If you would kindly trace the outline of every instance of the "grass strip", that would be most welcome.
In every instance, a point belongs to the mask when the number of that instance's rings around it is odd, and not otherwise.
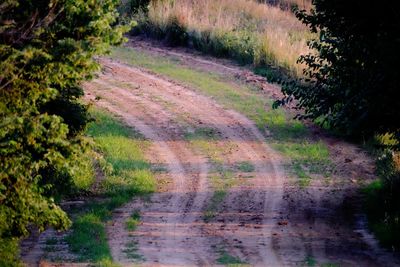
[[[329,157],[329,151],[326,145],[320,141],[315,141],[311,138],[311,134],[305,125],[299,121],[292,118],[292,115],[282,108],[272,109],[272,105],[273,101],[252,87],[238,82],[233,77],[229,78],[226,74],[224,77],[211,73],[192,69],[181,64],[179,60],[174,59],[137,51],[133,48],[127,47],[118,47],[113,49],[111,57],[131,65],[141,67],[166,76],[183,84],[187,85],[203,94],[213,97],[217,101],[226,107],[237,111],[245,115],[254,122],[261,131],[265,132],[269,143],[275,149],[279,151],[290,160],[291,169],[295,176],[299,178],[298,183],[303,186],[308,185],[310,181],[304,179],[305,176],[309,177],[313,173],[329,176],[332,170],[332,166]],[[208,140],[197,140],[197,142],[208,142]],[[204,133],[196,133],[195,135],[204,135]]]
[[[155,191],[156,185],[156,181],[150,169],[150,164],[145,160],[143,152],[148,144],[146,140],[132,129],[126,126],[119,120],[103,111],[93,109],[92,114],[95,120],[89,126],[87,134],[93,138],[99,150],[104,155],[104,159],[100,161],[100,165],[105,177],[101,182],[100,191],[97,196],[102,198],[90,202],[80,210],[73,224],[71,234],[66,238],[72,251],[78,255],[80,261],[88,261],[96,263],[100,266],[113,266],[110,250],[107,241],[105,229],[107,221],[111,219],[112,211],[131,200],[134,196],[143,196]]]

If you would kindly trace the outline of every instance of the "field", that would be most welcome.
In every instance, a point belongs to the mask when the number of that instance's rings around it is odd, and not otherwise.
[[[264,67],[277,68],[291,76],[301,76],[303,66],[295,63],[299,56],[308,53],[307,41],[313,37],[306,26],[299,21],[289,9],[284,10],[277,6],[266,5],[249,0],[236,0],[232,1],[222,0],[217,1],[207,0],[198,1],[195,6],[190,0],[179,0],[175,1],[154,1],[150,3],[148,15],[143,14],[139,19],[139,28],[146,33],[161,38],[165,38],[171,45],[188,45],[206,53],[210,53],[222,57],[231,57],[244,64],[252,64],[256,67]]]

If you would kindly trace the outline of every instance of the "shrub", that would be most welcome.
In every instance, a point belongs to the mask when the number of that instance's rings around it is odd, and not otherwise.
[[[350,135],[371,137],[376,134],[392,133],[400,140],[400,111],[397,106],[398,101],[397,92],[400,85],[400,70],[397,65],[400,60],[399,43],[399,37],[400,17],[390,13],[399,8],[398,3],[394,4],[390,1],[385,1],[378,5],[368,5],[362,0],[353,1],[339,0],[314,0],[314,9],[309,14],[304,11],[297,11],[298,18],[309,26],[312,31],[319,34],[319,38],[314,40],[309,43],[314,52],[300,57],[299,62],[306,64],[304,86],[284,86],[283,91],[287,97],[280,103],[284,103],[294,98],[298,100],[297,107],[302,108],[306,114],[302,117],[320,121],[329,126]]]
[[[386,149],[377,160],[377,173],[381,179],[373,183],[366,188],[367,200],[366,204],[370,226],[383,245],[397,251],[400,251],[400,154]]]
[[[110,44],[118,44],[123,40],[122,35],[126,28],[115,25],[116,11],[115,13],[116,0],[93,1],[69,1],[63,0],[55,1],[45,0],[25,1],[11,0],[0,4],[0,172],[0,245],[9,240],[15,240],[28,234],[28,226],[36,226],[40,231],[50,226],[60,230],[67,228],[70,224],[68,217],[53,200],[64,185],[68,189],[72,183],[71,180],[78,174],[74,171],[87,142],[80,136],[88,120],[86,109],[78,100],[83,93],[79,86],[80,82],[91,77],[93,72],[100,68],[92,56],[106,52]],[[6,252],[9,256],[3,256],[4,250],[0,252],[0,265],[8,265],[3,260],[15,257],[9,253],[16,253],[11,245]]]

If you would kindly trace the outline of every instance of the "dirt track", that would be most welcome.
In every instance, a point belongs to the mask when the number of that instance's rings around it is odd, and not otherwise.
[[[232,255],[254,265],[267,266],[278,266],[282,263],[272,247],[272,231],[277,222],[277,211],[281,205],[283,184],[285,177],[276,154],[265,145],[261,134],[252,123],[241,115],[223,108],[209,99],[184,88],[134,68],[104,59],[105,72],[100,78],[86,86],[88,94],[102,98],[97,104],[122,117],[128,124],[133,126],[154,144],[151,160],[165,165],[172,184],[166,193],[155,193],[150,202],[141,208],[142,223],[133,236],[138,241],[139,251],[149,265],[177,265],[186,266],[215,264],[219,246]],[[229,189],[225,200],[219,204],[219,211],[210,222],[204,223],[203,212],[213,193],[213,189],[208,180],[213,167],[206,155],[193,147],[189,141],[185,140],[185,134],[198,128],[212,128],[218,132],[217,150],[223,151],[224,166],[233,166],[239,162],[248,161],[255,166],[251,180],[244,185],[238,184]],[[118,213],[113,224],[107,229],[111,240],[114,259],[122,263],[130,262],[122,250],[130,238],[124,227],[124,220],[133,210],[136,205],[132,203],[125,206]]]
[[[144,135],[153,144],[148,157],[151,162],[165,167],[167,171],[158,175],[164,186],[147,201],[134,201],[117,210],[107,230],[114,260],[127,266],[139,260],[126,252],[132,244],[137,248],[144,266],[205,266],[216,265],[222,251],[252,266],[300,266],[315,261],[319,263],[337,263],[341,266],[397,266],[393,259],[375,245],[367,244],[363,238],[364,229],[360,229],[351,222],[354,218],[342,211],[343,205],[354,192],[346,183],[351,175],[370,174],[366,157],[357,149],[336,140],[326,139],[337,160],[351,158],[351,164],[342,170],[338,168],[337,179],[347,179],[341,188],[312,187],[300,189],[289,182],[283,169],[281,157],[268,147],[263,136],[250,120],[234,111],[225,109],[213,100],[158,75],[109,59],[102,59],[104,70],[98,79],[85,85],[87,97],[117,115]],[[218,168],[226,169],[233,173],[234,184],[226,188],[227,194],[221,202],[217,203],[214,216],[206,223],[204,216],[215,191],[211,177],[217,173]],[[216,165],[212,155],[193,145],[187,136],[198,129],[212,129],[217,135],[212,144],[221,161]],[[191,56],[180,52],[153,48],[146,52],[166,54],[181,55],[186,61],[199,67],[236,75],[240,69],[221,65]],[[125,228],[125,220],[136,210],[141,210],[141,223],[137,230],[130,233]],[[256,168],[249,174],[240,172],[236,167],[239,162],[248,162]],[[271,86],[269,96],[277,88]],[[140,49],[147,49],[142,45]]]

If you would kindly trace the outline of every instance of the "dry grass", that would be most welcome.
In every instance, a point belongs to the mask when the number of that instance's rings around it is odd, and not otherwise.
[[[217,44],[222,46],[226,49],[236,50],[241,55],[247,55],[252,60],[254,65],[272,65],[282,67],[297,75],[301,74],[303,66],[298,66],[296,62],[299,55],[308,53],[307,40],[312,36],[307,28],[294,16],[292,12],[283,10],[277,6],[268,5],[249,0],[159,0],[151,2],[148,16],[151,24],[162,32],[166,32],[171,25],[171,21],[177,21],[186,31],[189,35],[201,40],[205,39],[218,40]],[[304,0],[285,0],[299,2]],[[203,37],[207,33],[207,38]]]

